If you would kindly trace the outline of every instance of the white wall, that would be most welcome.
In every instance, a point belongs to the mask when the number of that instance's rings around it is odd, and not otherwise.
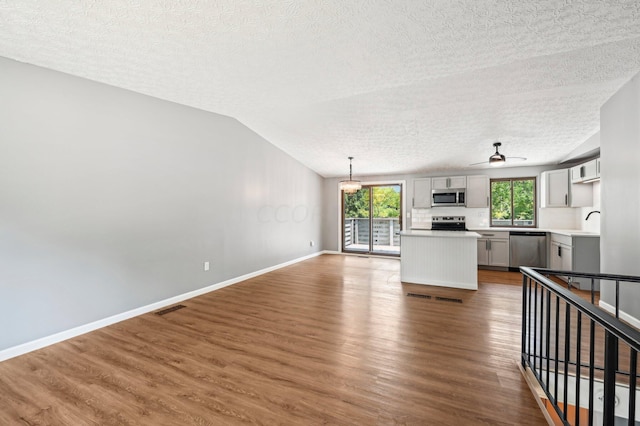
[[[197,110],[60,73],[0,58],[0,298],[1,350],[294,259],[321,249],[321,208],[323,179],[232,118]],[[203,261],[211,261],[211,271],[203,272]],[[310,248],[310,240],[320,243]]]
[[[601,222],[601,272],[608,273],[624,274],[640,276],[640,169],[638,165],[640,158],[640,73],[626,84],[609,100],[601,107],[601,203],[602,207]],[[622,287],[620,309],[640,320],[640,285]],[[602,285],[601,299],[612,306],[616,300],[613,285]]]
[[[601,232],[601,227],[600,223],[601,215],[597,213],[590,214],[588,221],[586,218],[591,211],[601,211],[601,181],[597,181],[590,184],[593,188],[593,207],[584,207],[579,209],[577,220],[581,225],[580,229],[591,232]]]

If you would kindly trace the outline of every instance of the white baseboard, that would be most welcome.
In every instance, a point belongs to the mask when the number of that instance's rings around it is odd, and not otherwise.
[[[324,249],[323,254],[342,254],[344,253],[334,250],[325,250]]]
[[[369,253],[344,252],[332,250],[325,250],[324,249],[323,254],[330,254],[346,256],[366,257],[370,257]],[[400,257],[396,256],[391,256],[375,254],[370,256],[377,258],[392,259],[400,261]]]
[[[217,290],[284,267],[327,253],[324,251],[320,251],[315,253],[247,274],[163,300],[102,319],[67,330],[29,342],[5,349],[0,351],[0,362],[57,343],[131,318],[198,296]]]
[[[640,329],[640,321],[636,318],[621,310],[620,309],[619,314],[619,318],[630,324],[635,328]],[[615,315],[615,307],[601,300],[600,299],[599,305],[602,309],[614,315]]]

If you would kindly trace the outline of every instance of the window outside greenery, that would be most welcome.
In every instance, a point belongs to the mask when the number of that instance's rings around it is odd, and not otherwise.
[[[400,186],[385,186],[383,187],[373,187],[373,218],[398,218],[400,209]],[[344,194],[345,217],[350,218],[369,218],[370,194],[369,187],[363,187],[362,189],[353,194]]]
[[[531,178],[495,179],[491,179],[491,226],[520,227],[536,227],[535,178]]]

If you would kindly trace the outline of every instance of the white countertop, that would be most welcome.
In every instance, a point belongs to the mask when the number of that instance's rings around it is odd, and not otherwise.
[[[400,236],[412,236],[427,237],[450,238],[478,238],[482,237],[477,233],[472,231],[453,231],[413,230],[400,231]]]
[[[470,231],[481,232],[489,232],[493,231],[498,232],[521,231],[539,232],[543,232],[559,234],[572,237],[576,236],[585,237],[600,237],[600,233],[578,230],[557,229],[535,228],[516,228],[493,227],[489,228],[474,228]]]

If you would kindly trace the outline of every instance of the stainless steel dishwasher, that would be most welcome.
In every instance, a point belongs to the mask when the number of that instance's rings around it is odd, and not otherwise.
[[[547,268],[547,236],[545,232],[529,231],[511,231],[509,240],[510,258],[509,267],[516,269],[521,266],[540,267]]]

